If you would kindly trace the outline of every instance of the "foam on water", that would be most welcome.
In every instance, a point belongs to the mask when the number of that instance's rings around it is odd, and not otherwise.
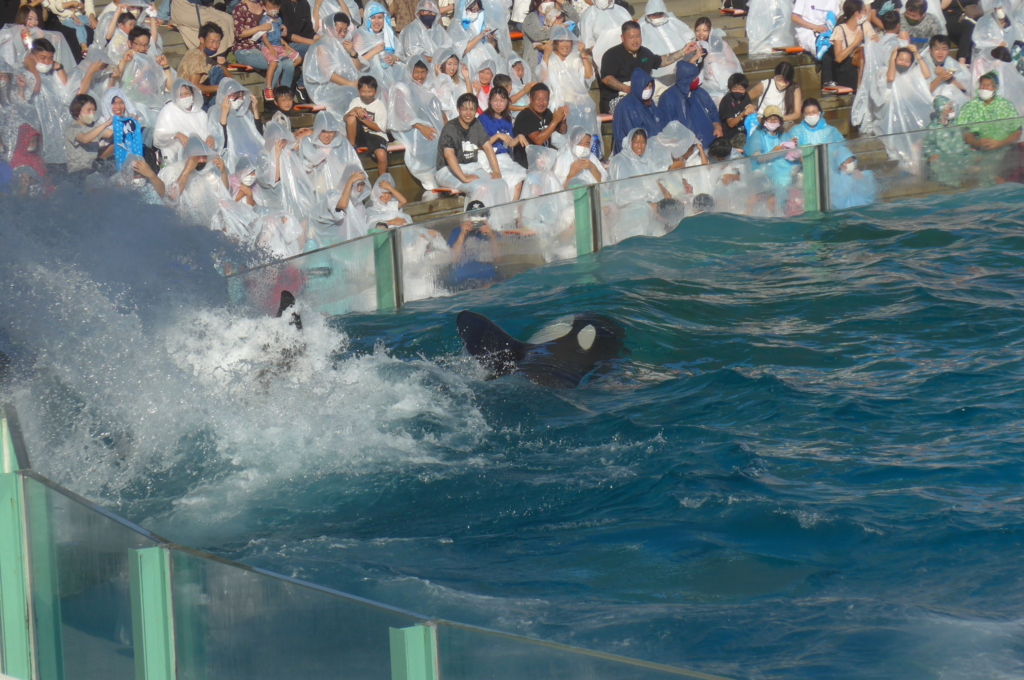
[[[60,196],[45,205],[0,205],[13,217],[0,223],[0,313],[23,365],[15,394],[40,471],[182,543],[429,614],[738,677],[1007,678],[1024,674],[1020,639],[1024,592],[1018,573],[1024,554],[1021,448],[1024,438],[1024,190],[1004,187],[969,195],[785,222],[701,215],[662,240],[636,239],[594,256],[538,269],[486,290],[412,305],[393,315],[355,315],[327,322],[304,310],[301,335],[284,319],[252,319],[229,311],[210,253],[225,261],[248,261],[208,232],[182,226],[167,212],[94,195]],[[486,314],[521,339],[568,314],[599,311],[624,325],[631,355],[581,391],[551,391],[513,377],[486,382],[476,365],[461,357],[453,314],[467,307]]]

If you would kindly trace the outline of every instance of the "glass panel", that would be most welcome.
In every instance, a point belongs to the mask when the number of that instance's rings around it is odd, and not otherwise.
[[[128,560],[128,550],[156,546],[155,540],[31,478],[25,477],[25,491],[32,564],[32,593],[36,616],[36,631],[41,677],[45,680],[58,679],[62,645],[64,677],[68,680],[133,680],[135,676]]]
[[[322,677],[350,677],[365,680],[391,680],[389,627],[406,628],[422,621],[413,616],[353,598],[174,549],[172,553],[172,581],[179,679],[247,680]]]
[[[387,249],[386,239],[375,235],[369,235],[342,244],[297,256],[283,261],[240,273],[229,278],[228,284],[236,303],[242,303],[262,313],[277,314],[281,292],[287,289],[306,305],[320,312],[332,315],[360,311],[373,311],[378,308],[375,257],[375,245]]]
[[[888,202],[989,186],[1006,181],[1020,181],[1022,161],[1018,147],[1013,145],[993,150],[973,149],[965,141],[965,133],[971,132],[981,138],[1001,139],[1014,128],[1019,128],[1021,119],[961,126],[950,126],[880,137],[862,138],[828,146],[830,209],[837,210],[879,202]],[[844,166],[849,166],[851,157],[856,159],[853,171],[845,171]]]
[[[546,680],[663,680],[689,678],[701,678],[712,680],[717,676],[566,647],[444,622],[437,622],[440,675],[444,680],[523,680],[529,678],[542,678]]]
[[[484,288],[548,262],[575,258],[577,253],[574,189],[492,208],[459,214],[401,228],[399,232],[401,242],[403,293],[406,302],[454,294],[461,291]]]

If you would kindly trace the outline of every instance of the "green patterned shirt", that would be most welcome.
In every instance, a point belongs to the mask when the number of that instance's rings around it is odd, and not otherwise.
[[[976,97],[969,102],[963,107],[956,120],[956,125],[969,125],[968,131],[978,137],[1001,141],[1021,129],[1021,121],[1017,119],[1019,115],[1013,104],[1007,100],[997,95],[987,104]]]

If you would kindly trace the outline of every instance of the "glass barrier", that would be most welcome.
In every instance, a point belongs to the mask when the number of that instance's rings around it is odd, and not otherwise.
[[[719,676],[569,647],[445,622],[437,622],[437,642],[439,653],[440,677],[446,680],[522,680],[528,678],[542,678],[546,680],[663,680],[687,678],[701,678],[705,680],[723,680]]]
[[[420,618],[354,598],[343,597],[334,592],[172,548],[172,588],[175,617],[175,641],[178,663],[178,676],[181,680],[215,678],[244,680],[321,677],[350,677],[365,680],[391,680],[389,627],[404,628],[423,622]]]
[[[275,315],[279,307],[281,291],[288,290],[306,305],[330,315],[378,310],[376,259],[380,238],[372,234],[366,236],[240,273],[229,279],[233,299],[246,301],[249,306],[262,313]]]
[[[35,617],[35,632],[41,680],[60,680],[65,677],[76,680],[132,680],[136,677],[133,657],[132,614],[128,560],[129,550],[155,546],[158,540],[30,477],[23,477],[32,572],[31,591]]]
[[[685,217],[705,212],[718,212],[765,218],[792,216],[808,211],[832,210],[966,189],[1024,177],[1020,145],[977,151],[964,144],[964,131],[1000,139],[1023,119],[1010,120],[852,140],[827,146],[808,147],[631,178],[539,196],[467,214],[447,216],[349,242],[229,277],[232,296],[265,313],[276,313],[281,290],[288,289],[319,311],[330,314],[395,308],[401,304],[486,287],[539,265],[573,258],[639,235],[662,236],[677,227]],[[848,153],[858,160],[853,175],[841,171]]]
[[[1024,177],[1020,147],[1012,145],[989,150],[971,148],[965,141],[965,134],[974,135],[978,140],[991,139],[1000,140],[1022,124],[1022,118],[960,126],[952,125],[895,135],[854,139],[846,142],[828,145],[826,151],[830,209],[837,210],[872,204],[954,192],[989,186],[1006,181],[1019,181]]]
[[[463,291],[488,287],[522,272],[554,261],[572,259],[577,256],[577,235],[576,196],[581,194],[586,210],[590,210],[589,191],[584,188],[550,194],[496,207],[439,218],[426,223],[405,226],[398,230],[398,246],[401,250],[401,263],[403,298],[405,302],[449,295]]]

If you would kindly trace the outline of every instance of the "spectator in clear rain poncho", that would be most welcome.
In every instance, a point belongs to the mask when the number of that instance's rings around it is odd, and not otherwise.
[[[387,92],[393,84],[402,78],[398,47],[397,37],[390,23],[390,15],[385,6],[376,0],[372,0],[365,8],[366,23],[357,31],[353,39],[353,44],[361,62],[367,65],[367,73],[375,77],[382,91]]]
[[[695,34],[693,30],[667,10],[664,0],[649,0],[646,6],[644,16],[639,20],[643,45],[656,54],[665,55],[681,50],[695,40]],[[652,74],[658,84],[656,97],[660,96],[661,92],[676,82],[676,70],[668,64],[654,70]]]
[[[830,207],[835,210],[865,206],[878,202],[880,195],[880,189],[872,171],[859,169],[856,157],[844,146],[839,146],[834,149],[830,148],[830,165],[831,171],[829,184],[830,194]]]
[[[1020,57],[1015,61],[1008,47],[1000,46],[989,51],[975,56],[970,69],[972,83],[979,83],[982,76],[990,72],[995,73],[998,79],[1000,96],[1010,102],[1016,109],[1019,115],[1024,115],[1024,79],[1018,64]]]
[[[394,178],[388,172],[376,180],[371,191],[366,208],[367,223],[372,226],[383,222],[389,227],[399,227],[412,223],[412,218],[402,210],[407,201],[394,185]]]
[[[513,51],[507,25],[508,13],[499,3],[492,0],[458,0],[453,18],[448,30],[456,53],[468,67],[470,72],[476,72],[485,61],[492,60],[495,64],[506,60],[499,58],[501,54],[511,55]]]
[[[899,14],[894,10],[890,9],[878,15],[884,27],[884,33],[876,35],[871,39],[864,42],[864,61],[860,86],[857,91],[851,110],[851,124],[858,127],[861,136],[880,135],[880,121],[881,111],[888,99],[890,90],[886,76],[892,54],[901,44],[899,36]]]
[[[662,96],[658,105],[664,121],[677,120],[694,133],[701,144],[707,147],[717,138],[723,136],[718,107],[708,93],[702,88],[693,86],[698,77],[698,67],[691,61],[680,61],[676,66],[677,75],[674,84]]]
[[[357,154],[345,135],[344,127],[335,116],[325,110],[316,115],[312,134],[302,139],[299,146],[300,156],[316,198],[321,198],[337,188],[347,166],[360,164]]]
[[[255,102],[250,92],[236,81],[230,78],[226,78],[219,83],[215,104],[208,112],[208,129],[214,141],[213,149],[227,162],[229,171],[233,172],[239,159],[244,156],[256,163],[262,158],[265,142],[255,126]]]
[[[1014,4],[1008,0],[995,0],[982,4],[986,12],[977,20],[972,37],[974,48],[973,55],[975,59],[980,55],[989,56],[994,48],[1001,47],[1012,47],[1016,41],[1024,38],[1024,25],[1016,15],[1014,11]],[[972,74],[976,77],[981,74],[976,71],[972,60]]]
[[[219,201],[226,199],[230,200],[227,168],[223,161],[198,135],[192,134],[188,138],[180,160],[164,167],[158,176],[167,188],[166,197],[183,219],[196,224],[208,225],[212,216],[219,210]]]
[[[366,235],[370,227],[364,202],[370,195],[369,181],[361,167],[353,165],[345,166],[341,182],[320,200],[315,205],[310,216],[306,251],[322,248]]]
[[[932,98],[928,85],[931,75],[928,65],[918,58],[916,46],[898,48],[892,53],[886,77],[890,89],[888,99],[879,114],[878,131],[880,135],[891,135],[925,129],[930,121],[932,110]],[[920,171],[920,138],[901,135],[882,139],[890,158],[898,159],[903,169],[915,175]]]
[[[138,193],[146,203],[154,205],[163,205],[166,188],[163,182],[144,160],[138,155],[129,155],[115,178],[116,183]]]
[[[956,123],[967,127],[964,131],[964,140],[970,147],[978,152],[979,181],[984,185],[994,184],[1002,169],[1008,151],[1021,140],[1022,132],[1017,110],[1011,102],[997,94],[1000,86],[999,76],[994,71],[980,77],[974,97],[959,112]]]
[[[348,25],[354,24],[352,32],[360,27],[363,23],[361,9],[355,0],[316,0],[313,4],[312,16],[317,34],[323,35],[323,28],[338,23],[338,14],[344,14],[347,20],[344,22]],[[348,39],[351,32],[347,29],[339,34],[345,39]]]
[[[430,68],[425,55],[411,55],[406,63],[409,80],[397,83],[391,93],[388,105],[388,118],[390,129],[396,140],[405,145],[405,165],[421,184],[425,191],[432,191],[436,186],[434,176],[437,153],[437,139],[446,122],[440,100],[434,94],[433,79],[429,78]]]
[[[717,107],[722,98],[729,90],[728,84],[731,76],[737,73],[743,73],[742,65],[725,38],[725,32],[720,29],[712,29],[708,20],[706,25],[698,21],[699,25],[695,27],[698,31],[706,26],[707,30],[707,38],[701,38],[699,45],[705,52],[701,66],[700,75],[700,87],[710,95]]]
[[[67,103],[74,92],[69,92],[68,84],[69,80],[63,64],[55,60],[55,48],[48,40],[38,39],[32,42],[32,48],[22,62],[28,73],[28,80],[35,94],[32,100],[34,104],[40,132],[43,140],[42,156],[47,163],[61,164],[66,162],[63,132],[66,126],[71,120],[67,110]]]
[[[353,45],[348,42],[343,31],[347,30],[348,22],[334,21],[332,17],[332,21],[324,23],[319,32],[319,37],[307,52],[303,67],[303,77],[309,95],[316,104],[323,106],[340,119],[347,110],[350,103],[358,97],[357,84],[360,74],[358,63],[358,56]]]
[[[660,171],[675,170],[707,164],[708,160],[703,148],[695,135],[679,121],[671,120],[659,134],[650,139],[648,152],[651,156],[652,163],[656,165]]]
[[[521,221],[524,227],[540,234],[555,234],[573,224],[574,218],[572,196],[563,191],[565,181],[560,181],[554,172],[559,152],[550,148],[531,144],[527,149],[529,168],[521,195]],[[548,253],[549,249],[545,247],[544,252]],[[575,251],[573,239],[573,255]]]
[[[532,68],[519,55],[515,54],[508,57],[506,74],[509,79],[510,108],[514,119],[518,112],[528,107],[530,90],[536,83]]]
[[[771,54],[774,48],[790,47],[796,44],[792,21],[793,5],[792,0],[750,0],[746,24],[746,29],[748,40],[748,50],[750,54]]]
[[[478,100],[478,114],[482,113],[488,106],[490,94],[494,86],[493,79],[497,72],[497,67],[495,62],[491,60],[485,60],[472,74],[472,89]]]
[[[170,98],[170,93],[177,77],[174,69],[170,67],[166,57],[162,55],[155,56],[149,53],[150,37],[139,33],[129,44],[130,48],[122,59],[121,72],[119,80],[121,89],[137,110],[144,132],[144,144],[153,147],[153,132],[160,112]]]
[[[611,186],[614,200],[613,214],[605,222],[613,231],[613,243],[638,235],[655,235],[661,233],[656,227],[653,205],[663,198],[661,191],[657,184],[644,176],[662,171],[653,155],[648,152],[648,132],[641,128],[633,128],[620,141],[621,151],[612,158],[609,167],[609,178],[615,183]]]
[[[970,75],[966,67],[957,60],[949,56],[952,44],[949,38],[943,35],[936,35],[929,41],[929,49],[921,55],[922,60],[927,64],[932,74],[932,79],[928,87],[935,98],[942,96],[956,103],[957,108],[968,102],[968,87],[970,83]]]
[[[69,66],[75,64],[74,52],[61,32],[43,30],[42,4],[36,6],[23,5],[18,8],[14,23],[0,28],[0,59],[12,65],[21,65],[30,50],[34,40],[41,39],[49,41],[55,48],[55,61]]]
[[[957,103],[942,95],[937,95],[933,103],[933,114],[922,147],[922,153],[928,168],[929,177],[948,186],[958,188],[966,177],[977,172],[976,161],[977,153],[968,146],[964,139],[963,129],[956,126]]]
[[[563,27],[557,26],[551,29],[551,41],[545,44],[541,63],[539,67],[539,78],[550,88],[549,107],[555,110],[566,105],[577,114],[573,119],[592,135],[600,135],[600,128],[597,117],[597,109],[589,93],[596,75],[593,62],[576,36]]]
[[[210,139],[208,130],[207,117],[202,108],[204,98],[198,87],[182,79],[177,79],[172,86],[171,99],[161,110],[157,118],[153,138],[154,144],[163,154],[164,164],[175,163],[183,158],[182,154],[190,136],[194,134],[203,140]]]
[[[315,201],[315,192],[304,162],[300,155],[298,143],[289,126],[278,122],[270,122],[264,130],[265,154],[258,167],[257,178],[265,203],[269,207],[299,217],[307,215]]]
[[[115,166],[120,170],[129,155],[143,156],[145,132],[141,116],[135,106],[119,88],[109,88],[104,93],[100,102],[98,121],[111,120],[112,142],[114,149]]]
[[[443,113],[448,120],[454,119],[457,115],[456,101],[463,94],[473,92],[469,69],[461,61],[452,48],[442,48],[433,54],[432,64],[435,76],[434,83],[434,90],[441,104]]]
[[[580,17],[569,1],[564,2],[553,0],[531,0],[529,12],[523,20],[523,32],[525,39],[537,47],[551,40],[551,31],[558,26],[571,31],[579,24]]]
[[[443,48],[448,48],[453,46],[451,38],[440,22],[439,17],[440,11],[435,0],[420,0],[416,9],[416,20],[404,27],[399,35],[399,43],[398,56],[405,61],[415,55],[426,55],[428,66],[433,55]]]
[[[591,149],[593,138],[592,134],[580,125],[569,129],[567,142],[557,153],[553,174],[563,189],[567,189],[573,186],[584,186],[607,181],[608,175],[601,162],[592,156]]]
[[[593,0],[593,4],[583,13],[580,19],[580,37],[585,47],[591,51],[595,65],[601,65],[604,54],[608,49],[621,43],[620,33],[622,24],[633,19],[626,9],[612,0]]]

